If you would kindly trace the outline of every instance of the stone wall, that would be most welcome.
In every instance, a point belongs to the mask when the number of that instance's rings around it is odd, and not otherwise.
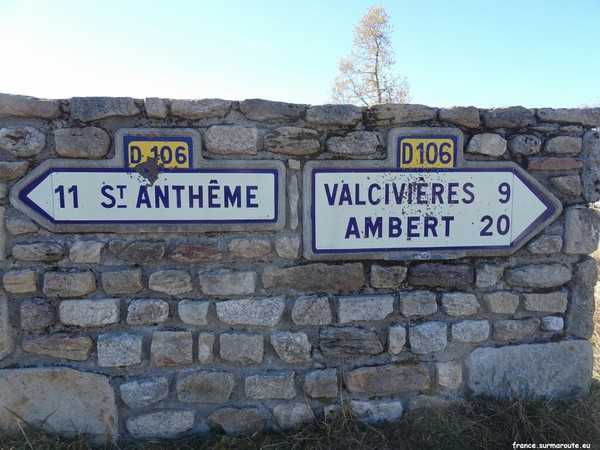
[[[599,215],[588,205],[600,199],[600,168],[599,109],[530,109],[516,107],[482,110],[474,107],[434,108],[421,105],[380,105],[369,108],[336,105],[310,106],[258,100],[235,101],[110,98],[39,99],[0,94],[0,188],[2,228],[0,235],[0,424],[3,430],[16,430],[19,418],[65,434],[78,430],[102,440],[180,436],[203,433],[220,426],[226,433],[248,433],[263,429],[292,427],[334,414],[345,405],[370,422],[399,418],[406,410],[450,404],[467,395],[555,397],[587,393],[591,381],[594,287],[597,277],[595,261],[588,255],[598,247]],[[408,126],[459,128],[464,134],[465,160],[516,161],[563,203],[561,217],[512,255],[429,261],[401,260],[307,261],[303,256],[303,165],[310,160],[384,160],[389,129]],[[51,159],[107,160],[115,156],[115,134],[120,128],[193,128],[202,136],[202,156],[208,161],[281,160],[286,166],[286,221],[283,229],[261,231],[52,233],[16,209],[8,199],[11,187],[42,162]]]

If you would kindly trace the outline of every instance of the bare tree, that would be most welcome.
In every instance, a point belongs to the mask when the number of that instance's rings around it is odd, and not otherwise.
[[[333,84],[331,94],[331,100],[336,103],[362,104],[368,106],[373,104],[390,103],[404,103],[410,100],[409,93],[409,86],[406,78],[392,73],[392,67],[395,63],[390,41],[390,36],[392,28],[389,22],[389,17],[383,7],[370,7],[354,29],[354,39],[353,48],[348,56],[340,60],[338,64],[339,72]]]

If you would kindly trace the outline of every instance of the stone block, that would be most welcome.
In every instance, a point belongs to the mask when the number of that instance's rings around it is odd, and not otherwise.
[[[103,375],[83,372],[68,368],[29,368],[27,369],[4,369],[0,371],[0,404],[4,405],[0,412],[0,430],[4,433],[16,434],[21,432],[23,421],[33,427],[38,427],[50,434],[57,434],[68,437],[74,437],[79,434],[90,437],[93,443],[100,445],[110,445],[118,436],[118,415],[114,392],[108,378]]]
[[[563,240],[561,236],[553,235],[543,235],[529,244],[528,244],[527,248],[532,254],[539,255],[559,253],[561,251],[563,244]]]
[[[600,131],[589,130],[583,135],[582,148],[580,158],[583,163],[582,179],[583,191],[583,196],[587,202],[592,203],[600,200]]]
[[[564,247],[563,251],[568,254],[590,254],[594,252],[598,249],[600,224],[600,212],[591,208],[571,207],[566,209],[565,214],[565,232]]]
[[[398,355],[403,349],[406,342],[406,328],[401,325],[396,325],[388,327],[388,352],[392,355]]]
[[[318,132],[312,129],[287,126],[277,128],[267,131],[264,137],[264,148],[269,152],[288,155],[301,156],[311,155],[320,151],[320,144]]]
[[[436,381],[439,386],[455,390],[461,386],[463,379],[463,373],[462,366],[459,362],[453,361],[447,362],[436,362]]]
[[[504,107],[491,109],[483,112],[483,120],[486,127],[491,128],[524,128],[533,124],[534,114],[534,110],[525,108],[521,106],[513,106],[511,107]]]
[[[9,319],[8,303],[6,298],[0,295],[0,360],[11,354],[14,350],[15,346],[14,341],[14,330]],[[1,420],[0,424],[2,424]]]
[[[121,241],[111,241],[109,244],[109,250],[116,256],[123,261],[143,265],[149,263],[155,263],[163,259],[166,248],[166,243],[163,241],[136,241],[128,243]]]
[[[264,339],[262,335],[239,333],[224,333],[219,336],[220,350],[220,357],[222,361],[242,366],[262,363],[264,350]]]
[[[267,121],[279,122],[284,121],[294,121],[300,119],[308,107],[303,105],[272,101],[260,99],[248,99],[240,102],[240,110],[249,120],[262,122]]]
[[[207,130],[205,134],[205,143],[207,152],[218,155],[256,155],[258,147],[258,130],[253,127],[247,127],[235,125],[214,125]]]
[[[72,97],[70,100],[71,118],[77,120],[84,122],[89,122],[102,119],[109,117],[120,116],[125,117],[134,116],[139,114],[139,110],[135,103],[133,98],[125,97]]]
[[[447,327],[446,323],[440,322],[426,322],[422,324],[415,325],[409,328],[409,341],[413,353],[418,354],[426,354],[436,352],[444,349],[447,345]]]
[[[558,313],[563,313],[566,311],[568,302],[568,291],[557,291],[559,292],[545,293],[527,293],[523,294],[524,300],[524,306],[526,310],[535,312]]]
[[[594,322],[595,296],[594,289],[598,279],[598,271],[596,261],[590,257],[584,257],[580,262],[574,265],[573,277],[569,285],[569,298],[570,304],[565,317],[565,331],[569,334],[577,338],[584,339],[590,339],[594,332]]]
[[[64,300],[60,302],[59,309],[59,317],[61,322],[65,325],[72,325],[84,328],[95,327],[101,327],[112,324],[118,323],[120,319],[120,299],[81,299],[79,300]]]
[[[352,105],[321,105],[317,106],[309,107],[306,113],[306,119],[308,123],[319,125],[353,126],[362,120],[362,108]]]
[[[546,153],[557,154],[579,154],[582,149],[582,138],[578,137],[568,136],[556,136],[546,141],[545,150]]]
[[[528,338],[534,335],[538,330],[540,323],[540,319],[536,318],[525,320],[500,320],[493,324],[492,335],[492,339],[497,340],[520,340]]]
[[[133,438],[138,439],[148,439],[152,438],[169,439],[173,439],[192,429],[195,423],[195,411],[189,410],[162,410],[130,417],[126,421],[126,428]]]
[[[306,374],[303,385],[305,394],[309,397],[314,398],[336,398],[338,395],[338,380],[337,369],[333,368],[328,369],[311,371]]]
[[[78,241],[71,245],[69,252],[69,257],[72,262],[78,264],[96,264],[100,263],[101,253],[105,245],[103,242],[91,241]]]
[[[490,133],[485,133],[483,134],[477,134],[472,137],[466,148],[466,153],[497,157],[504,155],[507,149],[507,142],[501,135]]]
[[[178,311],[180,319],[185,323],[199,326],[208,324],[208,310],[211,302],[206,301],[184,300],[178,301]]]
[[[316,419],[310,407],[305,403],[293,403],[291,404],[280,404],[274,407],[273,412],[273,417],[279,428],[284,429],[293,429],[305,424],[311,423]]]
[[[477,295],[459,292],[452,292],[448,293],[442,293],[441,300],[442,309],[446,315],[454,317],[475,315],[478,311],[480,306],[476,296]]]
[[[350,410],[354,416],[369,424],[375,424],[383,422],[393,422],[399,420],[404,412],[401,401],[368,401],[350,400],[348,403]]]
[[[408,279],[409,283],[415,286],[446,287],[465,287],[471,285],[474,280],[474,271],[472,266],[464,264],[459,264],[455,265],[440,263],[425,263],[410,267],[408,274]]]
[[[600,108],[561,108],[557,109],[547,108],[541,108],[537,110],[537,115],[540,121],[547,122],[554,122],[562,124],[575,124],[592,127],[598,127],[600,124]]]
[[[269,240],[261,239],[234,239],[229,243],[228,250],[228,255],[230,260],[261,260],[268,256],[271,252],[271,243]]]
[[[451,338],[454,342],[471,343],[477,343],[482,342],[488,339],[490,334],[490,326],[488,320],[467,320],[457,323],[451,325]]]
[[[86,159],[103,158],[108,154],[110,147],[110,136],[103,130],[96,127],[86,127],[84,128],[68,128],[56,129],[54,133],[55,149],[59,156],[66,158],[81,158]]]
[[[564,176],[553,177],[549,180],[552,187],[556,189],[560,193],[572,197],[579,197],[583,192],[583,186],[580,177],[576,175],[568,175]]]
[[[560,157],[547,157],[545,158],[541,157],[539,158],[529,158],[527,162],[527,169],[530,171],[567,171],[578,170],[583,167],[583,163],[578,158]]]
[[[262,281],[265,288],[287,288],[303,292],[341,292],[356,291],[362,288],[365,281],[365,277],[362,263],[351,263],[339,265],[331,265],[318,263],[286,268],[282,268],[271,266],[264,269]]]
[[[273,334],[270,339],[272,345],[275,351],[281,360],[287,363],[296,364],[304,363],[310,360],[312,347],[306,334],[302,332],[293,333],[293,332],[286,331]]]
[[[427,390],[431,382],[428,367],[424,364],[416,364],[414,365],[388,365],[372,367],[365,367],[352,370],[347,372],[345,376],[345,381],[348,391],[373,396],[383,396],[399,394],[405,392]]]
[[[193,242],[178,243],[170,257],[177,263],[188,263],[192,264],[197,263],[207,263],[219,261],[223,259],[223,254],[218,245],[213,243]]]
[[[29,162],[25,161],[17,161],[13,162],[9,161],[0,161],[0,181],[6,182],[10,182],[20,178],[24,176],[27,171],[29,167]]]
[[[137,269],[131,269],[106,272],[101,273],[101,281],[103,288],[106,293],[111,295],[128,294],[134,294],[142,291],[144,287],[142,283],[142,268]]]
[[[281,321],[285,307],[285,297],[274,297],[252,298],[236,300],[229,300],[216,302],[216,310],[217,316],[221,322],[231,325],[248,325],[274,327]]]
[[[377,133],[366,131],[354,131],[356,132],[351,132],[344,136],[337,136],[331,137],[326,141],[327,150],[332,153],[341,155],[354,156],[365,156],[375,154],[381,145],[380,139]]]
[[[80,336],[63,333],[58,334],[38,336],[29,336],[24,338],[22,342],[22,349],[26,352],[38,355],[47,356],[77,361],[87,361],[91,354],[93,347],[93,342],[91,338],[87,336]]]
[[[542,143],[541,139],[535,136],[531,135],[516,135],[508,140],[508,147],[509,151],[513,154],[520,155],[531,155],[536,154],[540,152]]]
[[[534,264],[508,269],[505,271],[505,281],[514,286],[529,288],[550,288],[560,286],[570,281],[572,277],[570,268],[561,264],[555,263],[553,264]]]
[[[169,389],[169,382],[167,378],[163,376],[135,379],[127,381],[119,385],[121,398],[126,405],[132,408],[140,408],[151,405],[167,398]]]
[[[192,333],[185,331],[157,331],[153,333],[150,351],[150,360],[152,364],[158,367],[177,367],[193,363],[193,346]]]
[[[544,331],[562,331],[564,328],[564,320],[562,317],[550,316],[546,316],[541,319],[541,329]]]
[[[10,270],[3,275],[3,282],[4,288],[7,292],[15,294],[30,293],[37,291],[37,274],[35,270],[29,269],[23,269],[19,270]]]
[[[165,300],[159,299],[136,299],[138,300],[133,300],[129,303],[126,321],[129,325],[146,326],[161,323],[168,319],[169,313],[169,305]]]
[[[329,298],[324,296],[304,296],[298,298],[294,303],[291,315],[293,322],[297,325],[306,325],[310,326],[327,325],[332,322],[332,315],[330,305]]]
[[[4,128],[0,128],[0,150],[6,151],[18,158],[30,158],[39,155],[45,147],[46,143],[46,135],[33,127],[25,126],[11,126]]]
[[[235,385],[233,377],[227,373],[222,372],[196,371],[180,374],[177,379],[176,388],[178,400],[182,402],[193,402],[222,404],[227,402],[233,392]]]
[[[193,290],[192,278],[188,272],[183,270],[163,270],[152,273],[149,278],[149,288],[152,290],[165,293],[172,296],[183,294]]]
[[[482,295],[482,296],[488,310],[493,313],[500,314],[514,314],[519,306],[519,296],[509,291],[498,291]]]
[[[384,288],[394,289],[399,288],[406,279],[408,269],[403,266],[389,266],[371,265],[371,274],[370,283],[373,288]]]
[[[203,364],[211,364],[214,360],[213,350],[215,339],[215,335],[212,333],[199,333],[198,338],[198,351],[197,355],[198,359],[198,363]]]
[[[337,328],[337,327],[323,328],[319,332],[319,343],[322,354],[326,357],[335,358],[354,358],[366,355],[377,355],[383,353],[383,347],[379,338],[374,331],[365,329],[350,327]]]
[[[60,109],[60,104],[59,100],[50,100],[20,95],[4,94],[0,94],[0,117],[26,117],[31,118],[54,119],[58,118],[61,114]]]
[[[476,286],[479,288],[485,288],[494,286],[502,279],[504,272],[504,266],[496,264],[483,263],[478,265],[476,271]]]
[[[96,290],[96,281],[95,274],[89,270],[85,272],[46,272],[44,276],[43,291],[48,297],[68,298],[75,297],[80,297],[91,293]]]
[[[256,400],[284,399],[288,400],[296,397],[295,378],[295,371],[282,373],[272,373],[249,376],[245,378],[245,394],[248,399]]]
[[[169,112],[169,106],[165,100],[161,98],[152,97],[148,97],[144,99],[144,104],[148,118],[162,119],[166,118]]]
[[[289,226],[291,230],[297,230],[299,220],[298,209],[300,193],[299,190],[298,176],[294,174],[290,176],[287,188],[287,193],[289,205],[289,216],[288,220]]]
[[[229,113],[232,102],[227,100],[217,99],[173,99],[171,102],[171,111],[172,115],[186,119],[194,120],[214,117],[219,118],[224,117]]]
[[[141,363],[142,355],[142,336],[126,333],[109,333],[100,335],[97,340],[98,365],[101,367],[118,367],[136,365]]]
[[[38,225],[29,218],[21,215],[12,215],[7,217],[5,222],[6,230],[8,233],[14,236],[20,235],[37,233],[40,229]]]
[[[353,296],[339,297],[338,302],[338,321],[341,324],[357,321],[379,321],[383,320],[388,316],[394,312],[394,297],[391,295],[361,295],[359,296]]]
[[[22,301],[20,306],[21,328],[26,331],[38,331],[43,330],[55,324],[56,319],[54,307],[51,302],[46,299],[37,299],[27,299]]]
[[[399,313],[406,317],[424,316],[433,314],[438,310],[436,293],[429,291],[404,291],[399,293]]]
[[[564,341],[555,343],[537,344],[528,344],[495,348],[478,348],[469,355],[466,361],[468,377],[468,386],[475,395],[483,395],[493,397],[512,398],[516,395],[522,398],[538,398],[542,397],[555,398],[575,395],[587,395],[590,387],[593,359],[591,344],[586,341]]]
[[[223,408],[212,413],[208,418],[209,426],[221,428],[226,435],[248,435],[260,432],[265,428],[265,422],[257,408],[245,408],[241,409],[233,408]]]
[[[224,269],[212,272],[203,272],[199,274],[200,290],[205,294],[219,297],[223,297],[239,295],[246,295],[253,294],[255,290],[257,274],[253,271],[235,272]]]
[[[289,259],[297,259],[299,254],[300,244],[300,240],[299,236],[294,235],[290,236],[277,236],[275,239],[275,248],[277,253],[280,258]]]
[[[61,260],[65,255],[65,250],[62,245],[52,242],[34,242],[36,243],[22,244],[17,244],[13,246],[12,254],[15,259],[23,261],[40,262],[56,262]]]
[[[416,104],[383,104],[370,107],[368,112],[370,121],[374,121],[374,125],[402,125],[434,120],[437,118],[437,110],[428,106]]]
[[[440,121],[452,123],[452,124],[469,128],[478,128],[480,124],[480,119],[479,110],[475,107],[471,106],[469,107],[453,107],[440,109],[438,116]]]

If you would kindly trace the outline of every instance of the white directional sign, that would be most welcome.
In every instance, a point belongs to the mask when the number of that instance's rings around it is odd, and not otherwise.
[[[392,148],[385,162],[310,162],[305,170],[305,201],[311,205],[305,216],[305,255],[311,259],[347,259],[360,257],[384,259],[455,258],[468,255],[509,253],[517,249],[561,213],[561,203],[520,167],[510,162],[464,164],[459,150],[463,137],[454,130],[454,136],[441,136],[442,131],[426,136],[421,128],[414,138],[409,130],[396,129],[390,138]],[[421,154],[412,150],[423,149]]]
[[[285,167],[278,161],[221,162],[205,161],[198,154],[194,155],[194,148],[199,147],[199,136],[192,130],[179,130],[160,137],[145,130],[130,130],[118,133],[119,146],[115,159],[104,164],[76,161],[47,161],[18,183],[11,192],[11,200],[16,207],[54,231],[153,231],[200,230],[271,229],[282,228],[284,221]]]

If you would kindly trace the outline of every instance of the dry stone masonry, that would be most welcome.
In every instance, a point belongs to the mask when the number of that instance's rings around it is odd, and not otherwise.
[[[307,106],[261,100],[89,98],[50,100],[2,94],[0,98],[0,273],[0,430],[15,431],[21,420],[64,434],[83,432],[98,441],[171,438],[221,429],[230,434],[294,427],[335,414],[345,406],[369,422],[398,419],[406,410],[446,405],[468,395],[553,397],[587,394],[591,381],[594,286],[598,277],[595,261],[588,255],[597,249],[600,218],[592,204],[600,199],[600,109],[500,108],[484,110],[473,107],[435,108],[422,105],[389,104],[363,108],[340,105]],[[305,165],[310,161],[333,161],[340,164],[385,160],[390,130],[405,127],[460,130],[464,138],[464,161],[513,162],[522,167],[561,202],[563,213],[514,253],[440,259],[359,258],[319,261],[306,259],[305,213]],[[193,155],[197,162],[243,168],[274,162],[282,167],[282,226],[200,230],[127,228],[108,231],[52,231],[16,208],[9,194],[14,185],[46,161],[66,161],[73,167],[104,166],[117,155],[117,131],[137,128],[174,131],[191,130],[200,137]]]

